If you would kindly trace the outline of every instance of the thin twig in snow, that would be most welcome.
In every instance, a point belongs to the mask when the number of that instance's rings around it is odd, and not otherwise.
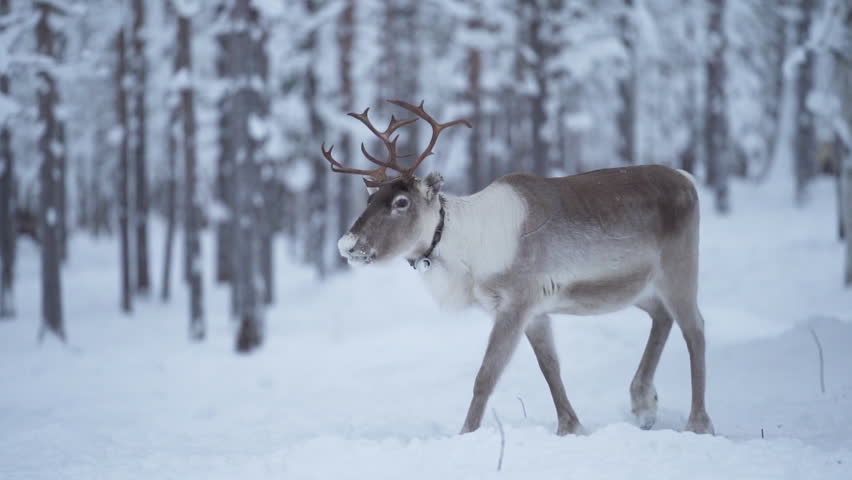
[[[499,458],[498,457],[497,472],[501,471],[504,453],[505,445],[505,435],[503,427],[498,415],[495,409],[491,409],[493,414],[499,430],[501,438]]]
[[[825,394],[824,368],[824,364],[823,349],[820,340],[815,331],[813,327],[809,327],[810,332],[816,344],[818,350],[819,358],[819,373],[820,381],[821,393]]]
[[[515,397],[518,399],[521,405],[523,412],[524,417],[526,420],[527,416],[527,413],[523,399],[519,396]]]

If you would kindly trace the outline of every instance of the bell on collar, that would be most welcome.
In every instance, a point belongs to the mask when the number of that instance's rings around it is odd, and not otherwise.
[[[420,257],[422,258],[417,259],[414,264],[414,268],[419,272],[424,273],[430,270],[432,262],[429,258],[425,257]]]

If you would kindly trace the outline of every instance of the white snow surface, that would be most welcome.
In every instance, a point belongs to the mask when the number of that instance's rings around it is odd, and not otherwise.
[[[637,429],[629,411],[628,387],[651,325],[645,314],[634,310],[598,317],[556,317],[555,328],[567,391],[588,433],[584,436],[555,437],[555,414],[547,388],[528,345],[522,344],[494,393],[482,429],[469,435],[458,435],[490,327],[488,316],[478,312],[446,313],[438,311],[405,261],[363,268],[319,284],[310,272],[279,255],[277,305],[267,313],[266,345],[252,356],[233,353],[234,329],[228,318],[228,291],[214,284],[206,268],[205,305],[209,327],[207,341],[196,345],[187,341],[188,309],[179,266],[174,269],[174,300],[168,305],[153,299],[137,301],[133,317],[118,314],[117,246],[113,241],[74,236],[63,279],[68,347],[50,339],[38,345],[39,264],[36,247],[24,240],[20,248],[17,320],[0,323],[0,479],[480,479],[851,479],[852,471],[852,292],[841,287],[842,249],[836,237],[833,183],[823,180],[813,187],[812,203],[801,210],[791,207],[792,185],[775,184],[758,187],[733,186],[734,212],[729,218],[713,215],[709,195],[704,195],[700,299],[708,336],[708,409],[718,431],[715,437],[682,432],[689,406],[689,369],[685,344],[674,328],[655,380],[661,403],[657,425],[650,432]],[[824,347],[826,393],[820,393],[817,350],[807,328],[814,328]],[[506,430],[502,471],[496,471],[501,440],[490,408],[496,410]],[[205,266],[213,265],[211,238],[204,239]]]

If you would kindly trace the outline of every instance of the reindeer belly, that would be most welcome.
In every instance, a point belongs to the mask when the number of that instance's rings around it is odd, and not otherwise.
[[[649,287],[653,279],[655,269],[650,265],[643,265],[615,274],[602,275],[586,279],[576,279],[563,284],[554,280],[550,286],[544,285],[542,289],[546,309],[551,312],[579,315],[591,315],[607,313],[620,310],[634,304],[638,299],[648,294]]]

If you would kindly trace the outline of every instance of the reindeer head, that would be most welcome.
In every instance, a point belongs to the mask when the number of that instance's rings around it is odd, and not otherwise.
[[[369,108],[360,114],[348,113],[360,121],[382,141],[388,152],[387,160],[380,160],[370,154],[362,142],[361,151],[370,162],[379,166],[375,169],[365,170],[346,167],[332,157],[333,146],[326,150],[323,144],[322,152],[334,172],[363,175],[369,192],[368,205],[349,231],[337,242],[340,253],[353,265],[370,263],[405,255],[418,246],[418,241],[426,236],[431,239],[431,232],[438,223],[440,204],[438,193],[443,182],[439,174],[433,173],[422,179],[414,175],[417,168],[431,154],[441,132],[446,128],[459,124],[472,127],[466,120],[457,120],[445,123],[437,123],[423,108],[423,102],[416,106],[397,100],[389,101],[413,113],[417,116],[400,120],[392,117],[388,126],[383,132],[373,126],[368,117]],[[427,147],[409,167],[403,167],[397,160],[408,155],[398,155],[397,142],[399,136],[394,134],[397,129],[417,121],[418,117],[428,122],[432,129],[432,137]],[[398,172],[398,176],[388,177],[388,169]]]

